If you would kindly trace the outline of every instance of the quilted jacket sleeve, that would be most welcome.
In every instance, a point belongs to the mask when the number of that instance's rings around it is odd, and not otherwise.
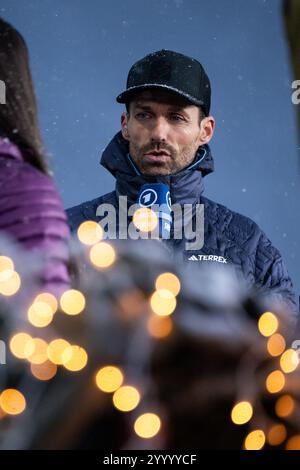
[[[261,232],[257,247],[255,262],[255,276],[257,287],[260,291],[269,295],[273,296],[274,300],[278,299],[280,301],[286,304],[291,312],[295,317],[296,322],[299,316],[299,304],[293,288],[293,284],[289,275],[285,264],[280,253],[272,244],[263,232]]]
[[[21,243],[24,249],[40,253],[44,261],[43,270],[40,276],[41,289],[60,295],[69,285],[69,276],[67,267],[68,259],[68,247],[69,229],[67,223],[67,218],[57,191],[51,178],[45,175],[28,164],[21,162],[12,162],[7,169],[2,167],[2,175],[0,189],[0,229]]]

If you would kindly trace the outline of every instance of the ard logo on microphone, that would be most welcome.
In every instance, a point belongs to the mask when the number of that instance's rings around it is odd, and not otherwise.
[[[150,188],[146,188],[140,195],[139,200],[139,204],[143,207],[150,207],[154,205],[156,203],[158,196],[157,192],[154,189]]]
[[[143,207],[150,207],[154,205],[157,202],[158,198],[158,194],[156,190],[152,188],[146,188],[148,189],[144,189],[140,195],[138,203]],[[171,202],[170,191],[167,191],[165,197],[165,201],[160,201],[160,204],[166,204],[168,209],[171,211]]]

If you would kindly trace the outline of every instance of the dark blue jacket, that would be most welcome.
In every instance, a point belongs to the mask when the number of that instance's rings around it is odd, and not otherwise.
[[[200,147],[192,165],[178,173],[173,175],[158,177],[146,177],[141,174],[130,158],[128,151],[128,144],[119,132],[112,140],[103,153],[101,163],[116,179],[115,191],[90,201],[85,202],[67,210],[71,231],[76,231],[80,224],[86,220],[101,221],[100,217],[96,215],[97,207],[104,203],[109,203],[118,208],[118,196],[127,196],[128,205],[136,203],[139,190],[143,184],[154,182],[164,183],[169,185],[172,204],[192,204],[194,217],[196,204],[204,204],[204,244],[200,251],[185,251],[185,240],[174,239],[166,240],[166,244],[170,247],[174,254],[189,262],[208,263],[225,261],[228,265],[233,265],[247,283],[260,291],[266,291],[286,301],[294,314],[298,315],[298,303],[294,294],[292,282],[280,253],[273,245],[256,223],[249,218],[232,211],[222,205],[212,201],[202,195],[203,191],[203,177],[212,172],[214,166],[212,156],[208,145]]]

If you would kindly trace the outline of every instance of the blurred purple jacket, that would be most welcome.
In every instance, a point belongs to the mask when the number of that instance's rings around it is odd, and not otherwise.
[[[4,232],[20,243],[24,249],[40,253],[44,260],[43,270],[40,276],[40,289],[54,294],[58,296],[69,287],[69,276],[67,267],[68,257],[68,247],[69,229],[67,223],[67,218],[61,201],[52,179],[25,161],[19,148],[8,140],[0,138],[0,233]]]

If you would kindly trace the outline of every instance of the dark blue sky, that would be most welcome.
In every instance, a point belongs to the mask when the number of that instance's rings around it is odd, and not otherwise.
[[[291,102],[291,72],[284,35],[279,0],[252,0],[246,3],[239,0],[150,0],[141,2],[136,0],[35,0],[31,1],[1,0],[0,14],[20,30],[28,43],[39,104],[41,125],[46,147],[50,155],[56,181],[66,208],[114,189],[114,180],[99,164],[101,151],[119,129],[122,106],[115,102],[116,95],[124,89],[128,70],[134,61],[155,50],[167,48],[193,56],[203,63],[212,81],[212,113],[216,119],[216,130],[211,146],[215,160],[215,172],[206,178],[206,195],[256,220],[284,256],[299,293],[300,289],[299,219],[300,179],[298,168],[299,145],[296,138],[295,106]]]

